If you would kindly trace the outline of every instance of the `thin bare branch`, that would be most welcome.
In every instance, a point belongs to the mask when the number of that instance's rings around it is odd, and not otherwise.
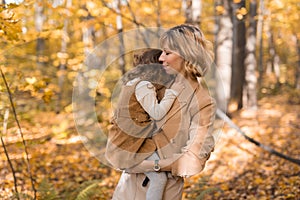
[[[300,159],[293,158],[289,156],[279,152],[275,150],[270,147],[265,145],[254,139],[250,137],[237,126],[224,112],[219,109],[217,109],[216,114],[217,116],[226,122],[229,126],[237,131],[246,139],[257,146],[270,153],[276,156],[289,161],[300,166]]]
[[[2,146],[4,150],[5,155],[7,159],[9,165],[12,172],[14,183],[14,187],[16,195],[16,197],[18,200],[20,199],[18,190],[17,186],[17,182],[16,173],[14,169],[13,165],[10,159],[8,152],[6,148],[5,143],[3,139],[3,136],[6,135],[7,131],[7,126],[9,113],[9,109],[6,109],[4,116],[3,127],[3,133],[0,138],[1,140]]]
[[[26,158],[27,166],[28,173],[30,177],[32,189],[34,193],[34,197],[33,198],[34,200],[36,199],[36,195],[37,191],[34,185],[34,181],[33,176],[31,172],[30,162],[29,160],[29,156],[25,139],[22,131],[21,126],[18,119],[12,97],[12,93],[11,92],[4,74],[2,70],[2,68],[0,68],[1,74],[3,80],[8,93],[8,95],[12,109],[14,117],[18,127],[22,141],[25,153]]]
[[[137,23],[134,22],[137,22],[136,17],[133,11],[129,2],[129,1],[126,0],[126,3],[129,11],[132,17],[134,23],[138,26],[136,27],[139,28],[141,26],[139,25],[141,24]],[[148,47],[150,47],[150,45],[148,41],[147,40],[146,36],[138,29],[138,32],[141,36],[142,36],[143,40],[147,46]]]
[[[110,6],[103,0],[101,0],[102,4],[114,13],[118,15],[122,16],[122,18],[134,23],[134,25],[135,23],[137,27],[142,27],[146,29],[149,33],[156,34],[156,33],[151,30],[147,28],[147,26],[142,23],[138,22],[135,17],[132,18],[128,17],[120,12],[119,12],[115,9]],[[129,3],[127,1],[125,2]],[[130,4],[126,4],[128,5]]]

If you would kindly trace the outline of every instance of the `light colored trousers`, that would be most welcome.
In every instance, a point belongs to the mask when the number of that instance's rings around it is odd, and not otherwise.
[[[149,186],[149,184],[148,183],[146,187],[141,186],[146,176],[142,173],[138,174],[131,174],[124,172],[123,172],[121,176],[114,192],[112,200],[146,200],[146,193]],[[182,198],[183,189],[184,183],[184,179],[181,177],[168,177],[168,180],[164,191],[163,200],[181,200]]]

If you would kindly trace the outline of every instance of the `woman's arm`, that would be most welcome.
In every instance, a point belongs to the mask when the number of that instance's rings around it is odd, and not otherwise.
[[[191,176],[196,174],[202,171],[205,165],[205,164],[214,148],[215,142],[213,135],[213,124],[215,116],[215,111],[216,107],[215,102],[208,94],[207,96],[203,98],[201,103],[196,106],[201,109],[191,108],[192,116],[193,116],[189,130],[189,140],[187,141],[187,145],[183,147],[180,154],[174,154],[173,156],[179,157],[172,165],[172,174],[179,176]]]
[[[190,127],[188,128],[189,139],[184,147],[182,147],[181,152],[173,154],[173,157],[165,160],[163,159],[159,161],[162,171],[171,171],[174,176],[191,176],[196,174],[202,171],[208,158],[210,157],[210,154],[213,150],[215,143],[214,138],[212,134],[212,128],[215,116],[215,111],[216,107],[215,102],[208,93],[205,95],[206,90],[201,90],[201,98],[197,98],[194,103],[189,109],[191,117]],[[129,172],[134,173],[141,173],[149,171],[153,171],[154,161],[144,161],[133,168],[130,169]],[[163,134],[162,132],[157,134]]]
[[[159,160],[159,164],[161,168],[161,171],[171,171],[172,175],[185,177],[194,175],[202,171],[204,167],[206,162],[210,156],[210,154],[213,150],[215,143],[212,133],[212,127],[214,119],[215,111],[215,102],[211,99],[207,104],[200,109],[190,108],[194,112],[193,116],[189,130],[189,134],[190,138],[187,142],[186,146],[182,148],[181,153],[173,154],[173,158],[163,159]],[[154,161],[144,160],[139,164],[125,171],[129,173],[143,173],[151,171],[154,171]]]
[[[139,164],[131,168],[125,170],[126,172],[131,173],[142,173],[154,171],[154,160],[144,160]],[[159,165],[161,169],[160,171],[171,171],[171,166],[174,161],[174,158],[167,158],[169,159],[165,159],[159,160]]]

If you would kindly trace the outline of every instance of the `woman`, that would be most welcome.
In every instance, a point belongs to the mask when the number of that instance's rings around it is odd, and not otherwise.
[[[159,132],[152,136],[152,140],[156,146],[159,156],[162,160],[151,161],[147,160],[123,173],[120,179],[113,196],[113,200],[144,200],[148,186],[142,186],[145,176],[143,173],[151,171],[165,171],[168,175],[168,180],[165,189],[163,199],[168,200],[179,200],[182,196],[184,179],[182,178],[194,175],[202,171],[206,162],[214,148],[214,139],[212,135],[212,129],[215,113],[215,104],[207,89],[201,80],[213,62],[213,57],[212,48],[210,42],[206,40],[201,31],[196,27],[184,24],[172,28],[167,31],[161,36],[160,41],[163,52],[159,58],[168,74],[176,74],[175,82],[180,82],[184,90],[179,94],[169,112],[162,120],[157,123],[161,128]]]
[[[158,95],[157,90],[163,89],[164,85],[171,81],[173,76],[167,74],[162,65],[158,63],[158,56],[155,60],[157,49],[149,49],[139,56],[135,56],[136,60],[134,64],[139,64],[122,77],[122,89],[119,97],[118,106],[116,107],[109,131],[105,155],[107,160],[114,168],[121,169],[125,169],[133,167],[145,159],[150,160],[156,160],[160,159],[156,152],[156,146],[149,143],[146,146],[147,138],[152,136],[158,128],[154,122],[161,119],[166,115],[173,103],[176,97],[180,92],[175,88],[181,87],[178,83],[174,83],[170,89],[166,89],[163,96]],[[167,179],[166,173],[146,172],[146,176],[150,179],[150,184],[146,194],[146,200],[158,200],[162,199],[165,186]],[[157,63],[148,62],[152,60]],[[148,64],[140,64],[141,63],[150,63]],[[147,149],[142,148],[147,146]]]

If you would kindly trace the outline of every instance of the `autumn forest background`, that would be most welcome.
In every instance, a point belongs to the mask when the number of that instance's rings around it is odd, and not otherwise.
[[[24,0],[14,1],[0,0],[0,65],[1,69],[0,86],[0,135],[1,139],[0,158],[0,199],[110,199],[121,172],[112,169],[102,162],[100,154],[105,143],[105,136],[111,115],[114,95],[118,93],[116,86],[121,76],[132,67],[132,53],[139,48],[157,47],[157,39],[162,31],[172,26],[184,23],[190,23],[200,27],[208,39],[214,43],[215,63],[206,80],[216,100],[219,109],[214,130],[217,142],[216,147],[205,169],[201,174],[186,179],[183,199],[300,199],[300,65],[300,4],[298,0],[148,0]]]

